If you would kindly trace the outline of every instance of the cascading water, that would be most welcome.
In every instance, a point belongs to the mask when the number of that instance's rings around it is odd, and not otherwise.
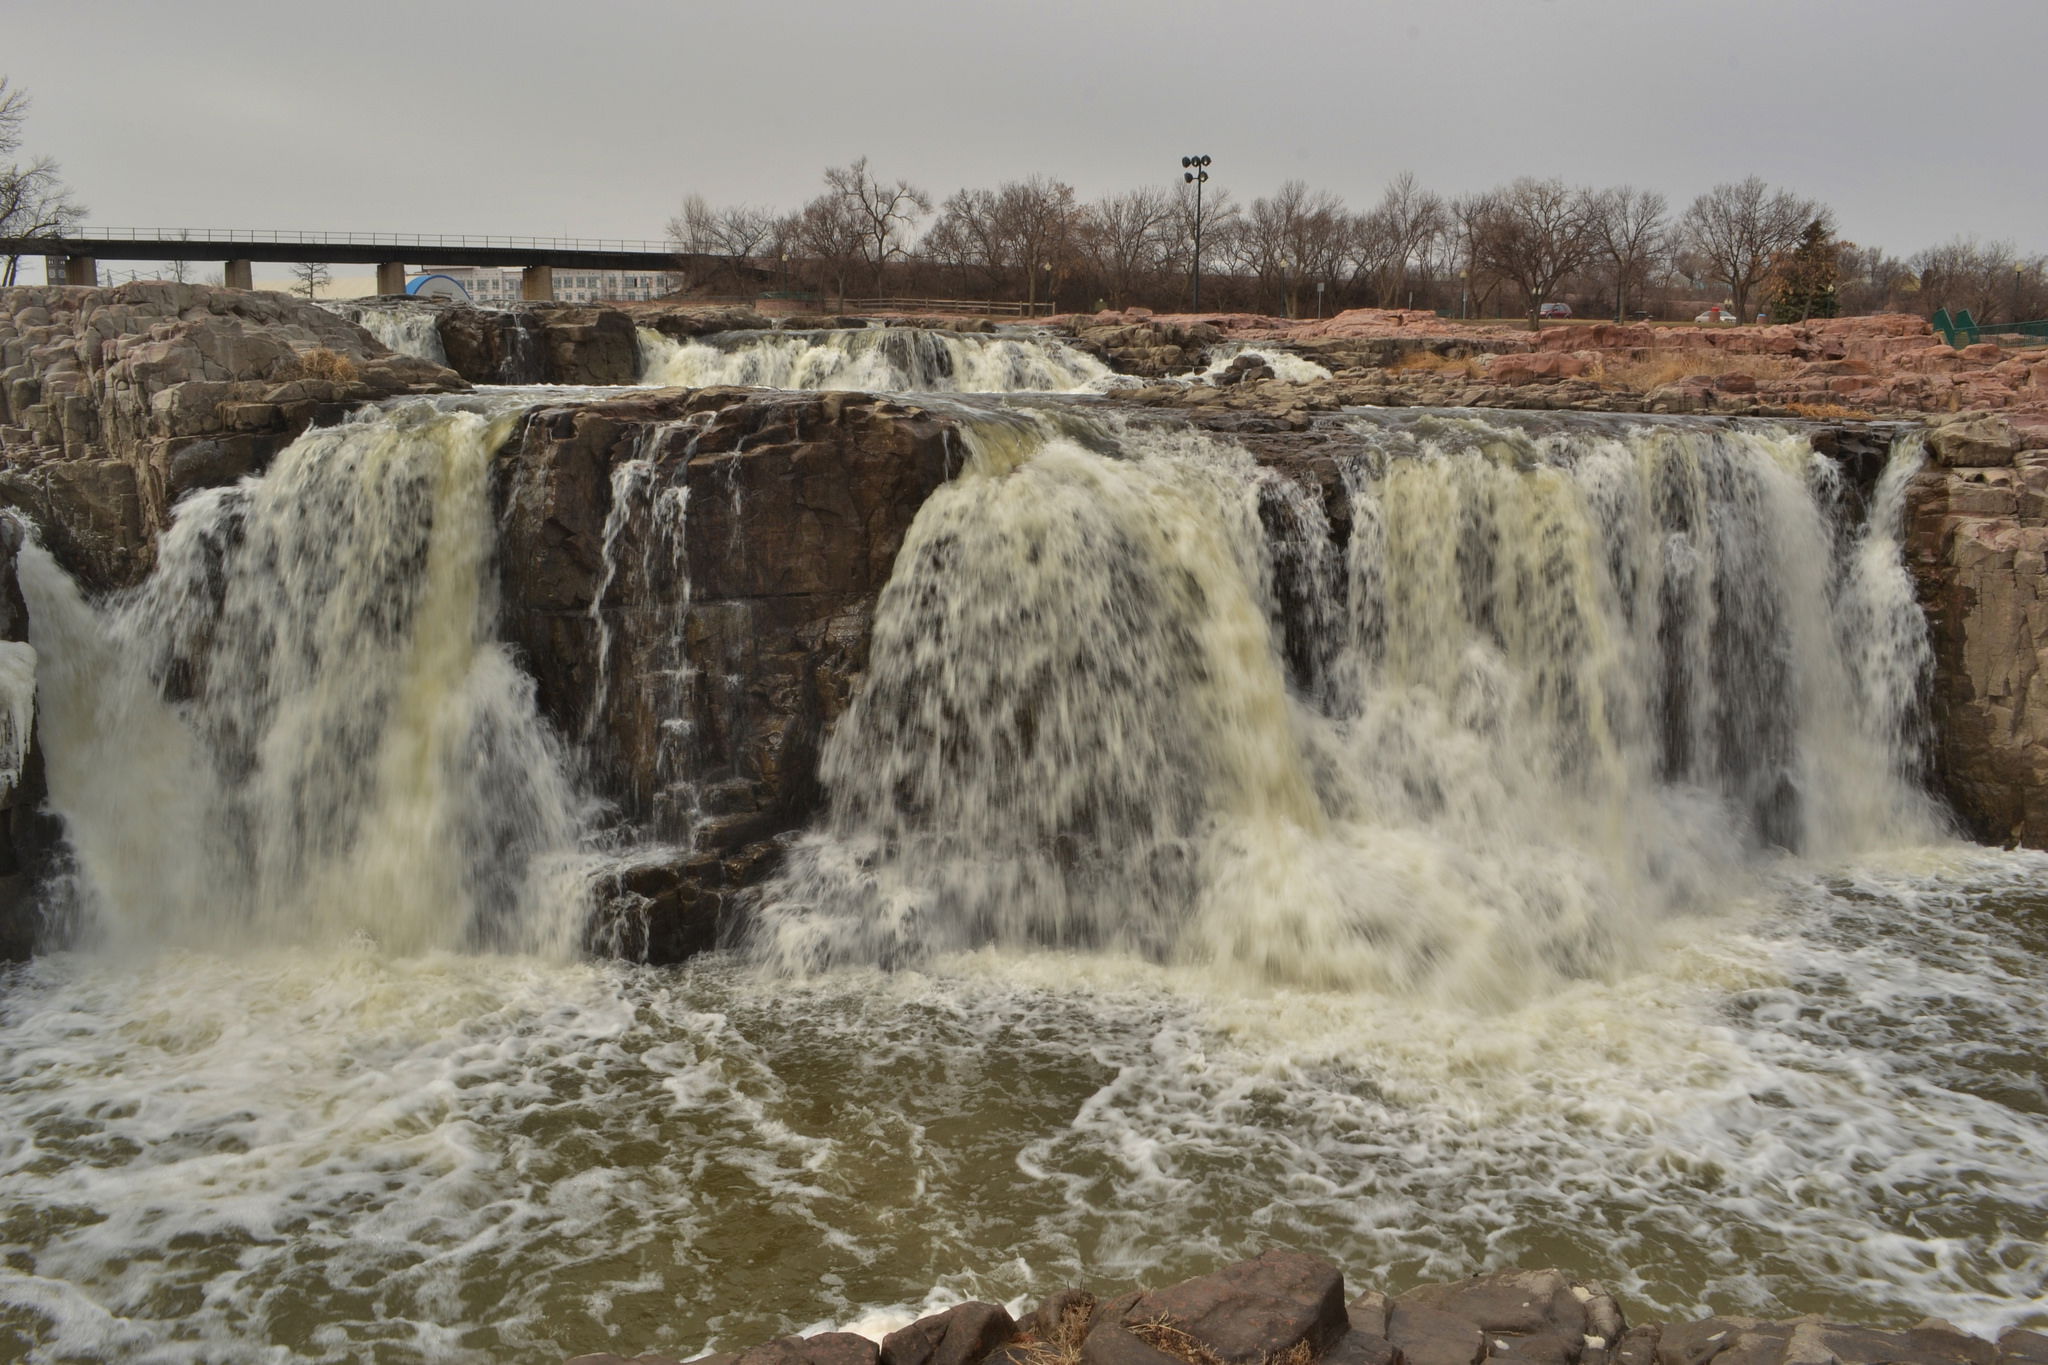
[[[1346,468],[1350,537],[1340,571],[1323,508],[1238,448],[1176,428],[1093,424],[1074,418],[984,424],[967,471],[920,512],[879,606],[868,679],[822,760],[832,814],[768,895],[763,950],[788,967],[895,962],[982,944],[1119,945],[1274,980],[1423,993],[1494,1005],[1639,962],[1671,915],[1722,907],[1769,846],[1831,859],[1936,828],[1904,769],[1903,718],[1925,649],[1892,536],[1903,472],[1844,563],[1814,482],[1823,467],[1802,439],[1673,425],[1539,438],[1473,418],[1437,418],[1406,429],[1358,423]]]
[[[440,336],[438,311],[422,306],[351,305],[337,306],[336,310],[368,331],[392,352],[428,360],[436,364],[447,365],[448,359]]]
[[[622,776],[652,786],[637,793],[639,806],[652,813],[654,834],[685,849],[693,846],[699,801],[687,769],[692,722],[689,688],[694,672],[685,649],[691,590],[686,549],[688,487],[682,478],[703,423],[689,419],[648,427],[632,457],[613,466],[610,503],[603,532],[602,569],[589,609],[596,639],[596,681],[582,737],[587,745],[608,708],[613,705],[614,635],[611,612],[613,591],[628,577],[636,581],[642,595],[663,599],[670,619],[644,632],[654,643],[623,683],[631,692],[629,704],[650,716],[658,737],[652,763],[643,771]],[[623,547],[629,536],[639,544],[638,555],[625,554]],[[664,450],[680,434],[679,451]]]
[[[1308,383],[1332,378],[1332,372],[1326,367],[1293,352],[1275,347],[1260,347],[1239,343],[1228,343],[1215,349],[1206,368],[1191,376],[1195,381],[1213,384],[1239,360],[1248,357],[1273,370],[1275,380],[1288,383]]]
[[[878,327],[847,331],[745,331],[678,340],[644,328],[639,331],[643,383],[687,387],[734,385],[787,389],[946,392],[950,393],[1101,392],[1115,383],[1115,376],[1099,361],[1050,337],[957,333],[910,327]]]
[[[515,418],[419,400],[303,436],[262,479],[200,493],[183,503],[149,581],[104,607],[91,606],[39,545],[25,545],[16,562],[42,681],[41,721],[52,804],[64,819],[91,923],[116,945],[209,947],[334,942],[365,934],[391,952],[476,945],[559,953],[575,943],[577,903],[558,876],[576,845],[579,816],[554,745],[533,714],[532,686],[494,639],[488,459]]]

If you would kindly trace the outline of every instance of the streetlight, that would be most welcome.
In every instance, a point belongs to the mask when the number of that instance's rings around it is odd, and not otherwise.
[[[1194,311],[1200,311],[1201,219],[1201,187],[1210,178],[1207,169],[1213,159],[1209,155],[1183,156],[1184,182],[1194,184],[1196,197],[1194,222],[1192,307]]]

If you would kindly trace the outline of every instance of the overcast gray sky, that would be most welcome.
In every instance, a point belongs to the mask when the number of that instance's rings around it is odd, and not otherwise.
[[[98,226],[303,228],[658,238],[685,193],[792,208],[815,191],[820,169],[865,154],[883,175],[906,175],[935,194],[1037,172],[1064,178],[1086,197],[1176,178],[1181,154],[1211,153],[1216,181],[1247,201],[1296,176],[1364,207],[1402,169],[1446,194],[1479,189],[1523,173],[1662,188],[1677,208],[1714,183],[1754,173],[1832,205],[1844,236],[1904,254],[1958,235],[2010,240],[2029,253],[2048,251],[2048,157],[2039,105],[2048,69],[2048,0],[1094,0],[715,4],[676,0],[299,3],[295,0],[7,0],[0,7],[0,68],[33,97],[28,144],[55,157]]]

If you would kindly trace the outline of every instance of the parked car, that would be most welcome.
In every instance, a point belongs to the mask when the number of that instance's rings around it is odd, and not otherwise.
[[[1565,319],[1572,317],[1572,310],[1568,304],[1559,302],[1542,303],[1539,312],[1540,317],[1546,319],[1556,318]]]
[[[1733,324],[1740,320],[1732,309],[1716,305],[1697,315],[1694,320],[1698,323],[1720,323]]]

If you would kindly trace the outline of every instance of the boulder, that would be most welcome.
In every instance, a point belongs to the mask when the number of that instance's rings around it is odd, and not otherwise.
[[[1940,464],[1951,467],[1992,467],[2009,466],[2022,446],[2022,438],[2011,422],[2001,417],[1985,414],[1964,414],[1932,421],[1928,424],[1926,438],[1928,450]]]
[[[1572,1282],[1558,1270],[1516,1270],[1450,1283],[1421,1286],[1401,1295],[1396,1303],[1431,1308],[1469,1321],[1484,1333],[1555,1334],[1576,1340],[1587,1333],[1587,1315],[1584,1303],[1574,1294]]]
[[[1015,1325],[1008,1312],[999,1305],[971,1301],[922,1319],[884,1337],[879,1354],[880,1365],[975,1365],[1015,1335]]]
[[[1143,1296],[1123,1317],[1143,1337],[1148,1326],[1183,1335],[1225,1365],[1262,1365],[1304,1345],[1312,1354],[1321,1355],[1352,1329],[1344,1301],[1342,1272],[1327,1260],[1288,1250],[1270,1249],[1260,1256]]]
[[[1478,1365],[1487,1355],[1487,1343],[1479,1328],[1467,1319],[1425,1306],[1396,1301],[1388,1317],[1387,1337],[1408,1365]]]

